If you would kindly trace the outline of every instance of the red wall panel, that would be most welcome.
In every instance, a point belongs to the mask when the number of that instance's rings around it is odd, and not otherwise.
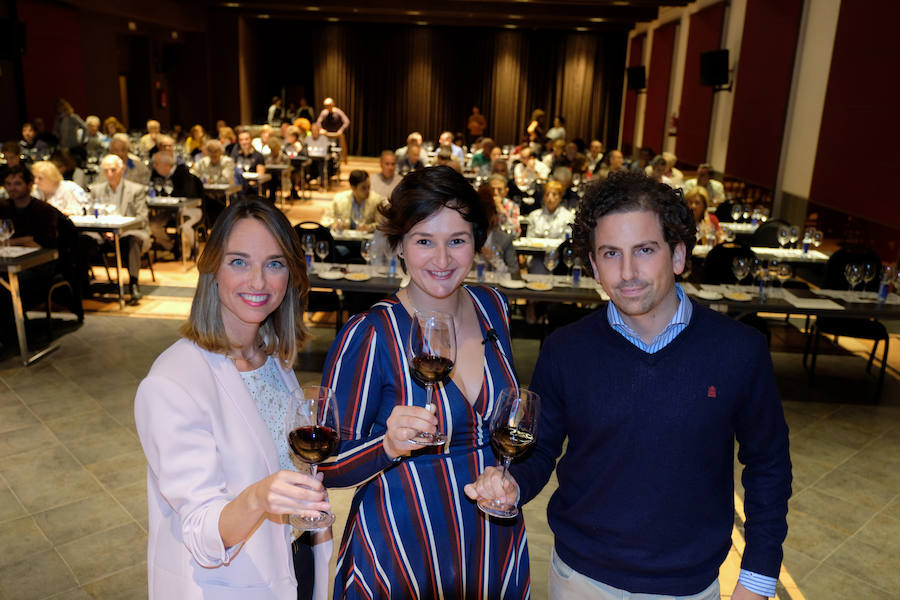
[[[637,91],[627,89],[623,116],[622,143],[622,151],[627,156],[633,152],[635,120],[636,113]],[[646,34],[641,34],[634,37],[630,42],[629,67],[642,65],[643,46],[646,38]]]
[[[836,209],[851,215],[900,229],[900,209],[893,190],[896,162],[893,148],[900,137],[900,119],[896,116],[900,105],[900,81],[889,65],[896,62],[898,52],[897,23],[900,19],[900,4],[893,0],[869,0],[864,11],[855,3],[843,2],[840,11],[809,199],[817,204]]]
[[[692,15],[690,21],[683,86],[679,114],[678,135],[676,152],[680,160],[692,164],[698,164],[706,161],[713,99],[712,87],[700,86],[700,53],[720,48],[725,6],[724,1],[708,7]]]
[[[647,86],[648,84],[642,145],[652,147],[656,153],[661,153],[666,132],[667,112],[667,105],[672,67],[675,35],[679,21],[674,21],[654,30]]]
[[[799,28],[802,14],[803,0],[756,0],[747,4],[740,56],[738,65],[726,166],[725,170],[730,175],[773,189],[776,182]]]

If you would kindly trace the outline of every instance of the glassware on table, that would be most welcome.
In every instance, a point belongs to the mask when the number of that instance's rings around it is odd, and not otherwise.
[[[553,277],[553,273],[559,263],[559,253],[557,249],[549,250],[544,253],[543,263],[549,274],[550,282],[552,285]]]
[[[328,255],[330,251],[330,243],[326,240],[318,240],[315,245],[315,254],[319,259],[319,261],[324,261]]]
[[[416,382],[426,389],[426,409],[431,409],[434,384],[446,379],[452,370],[456,359],[456,337],[453,316],[442,312],[423,312],[415,311],[412,316],[406,351],[411,375]],[[409,441],[425,445],[440,445],[446,442],[446,435],[438,431],[434,433],[420,432]]]
[[[310,474],[315,477],[318,465],[326,460],[336,450],[340,437],[340,422],[335,395],[331,387],[305,386],[291,396],[291,404],[288,408],[286,427],[289,448],[294,456],[310,466]],[[290,517],[291,524],[300,531],[315,531],[329,526],[335,521],[335,515],[330,511],[320,513],[318,517],[313,518],[296,515]]]
[[[501,463],[501,477],[505,478],[511,460],[522,456],[535,442],[537,432],[540,409],[540,399],[539,395],[526,389],[510,387],[501,391],[495,405],[490,424],[492,446]],[[497,500],[482,499],[478,503],[478,508],[487,514],[501,518],[513,518],[520,512],[514,504],[507,504]]]
[[[571,272],[575,263],[576,255],[575,249],[570,245],[566,245],[562,251],[562,260],[566,267],[569,272]]]
[[[153,190],[154,190],[156,195],[161,195],[163,190],[163,181],[159,178],[155,178],[152,183]]]
[[[731,206],[731,214],[733,222],[739,222],[742,216],[743,212],[743,208],[741,204],[738,203]]]
[[[800,238],[800,228],[797,226],[791,226],[789,232],[789,238],[792,248],[796,247],[796,245]]]
[[[775,272],[775,276],[781,284],[781,287],[784,288],[784,283],[790,279],[793,275],[793,271],[792,267],[788,264],[784,262],[779,262],[776,267]]]
[[[336,216],[334,219],[334,227],[335,231],[339,232],[343,232],[346,227],[346,223],[345,219],[341,216]]]
[[[724,240],[728,243],[733,243],[736,238],[734,231],[730,227],[724,226],[726,227],[722,227],[722,232]]]
[[[750,204],[746,204],[742,206],[742,216],[745,221],[749,219],[752,213],[752,207]]]
[[[790,239],[791,235],[791,229],[787,226],[780,226],[777,231],[776,238],[781,248],[784,249],[788,243]]]
[[[823,231],[815,230],[812,237],[812,243],[815,248],[818,248],[821,244],[823,240],[824,235]]]
[[[0,242],[2,242],[3,247],[8,247],[8,240],[11,239],[15,231],[13,219],[0,219]]]
[[[316,240],[314,234],[308,233],[303,236],[302,243],[304,251],[308,269],[312,270],[314,267],[314,263],[313,258]]]
[[[844,274],[849,286],[849,291],[853,291],[856,285],[862,280],[863,272],[862,264],[854,263],[849,263],[845,265]]]
[[[743,256],[736,256],[732,262],[732,271],[736,279],[738,284],[750,274],[751,266],[751,259]]]
[[[374,239],[365,239],[361,241],[360,252],[361,257],[365,260],[366,265],[370,265],[375,258]]]
[[[862,264],[862,270],[863,292],[869,283],[875,278],[878,273],[878,269],[876,264],[870,262]]]
[[[170,196],[174,190],[174,186],[172,181],[170,178],[166,178],[163,183],[163,190],[166,196]]]

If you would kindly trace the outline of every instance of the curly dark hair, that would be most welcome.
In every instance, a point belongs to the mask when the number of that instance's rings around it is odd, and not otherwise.
[[[462,175],[449,166],[435,166],[411,172],[403,178],[391,194],[390,203],[379,206],[379,211],[385,218],[377,228],[385,234],[392,249],[396,249],[407,232],[418,223],[438,212],[441,208],[446,207],[458,211],[467,222],[472,224],[475,252],[479,251],[484,243],[490,226],[489,217],[477,192]]]
[[[684,243],[689,258],[696,241],[696,227],[692,211],[684,201],[681,191],[654,180],[642,172],[622,171],[611,173],[608,178],[589,187],[579,204],[573,226],[573,244],[586,269],[590,272],[590,258],[595,246],[594,234],[598,220],[609,213],[637,211],[652,211],[658,215],[665,240],[673,253],[678,243]]]

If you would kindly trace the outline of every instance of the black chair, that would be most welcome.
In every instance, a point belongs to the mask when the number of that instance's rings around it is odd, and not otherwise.
[[[724,284],[739,284],[732,270],[732,264],[735,257],[745,257],[752,260],[756,259],[756,255],[749,247],[740,245],[720,244],[712,248],[705,258],[700,278],[702,283],[719,285]],[[771,331],[767,322],[756,313],[752,312],[737,316],[738,320],[760,331],[766,338],[768,345],[771,341]]]
[[[713,213],[719,221],[721,223],[730,223],[734,222],[731,212],[731,210],[734,204],[731,200],[726,200],[717,207]]]
[[[804,367],[811,348],[812,356],[809,368],[810,382],[814,377],[819,342],[822,334],[833,335],[836,345],[840,336],[844,336],[872,340],[873,346],[867,363],[866,374],[870,373],[875,353],[880,342],[885,341],[881,368],[878,376],[875,397],[876,401],[880,399],[883,386],[889,348],[889,335],[885,326],[875,318],[829,317],[819,317],[808,334],[803,360]],[[868,291],[876,291],[880,281],[881,267],[880,257],[874,251],[863,248],[855,249],[840,249],[831,256],[826,264],[824,281],[822,287],[828,289],[844,289],[848,286],[844,274],[844,270],[847,264],[854,263],[864,264],[869,263],[877,265],[876,277],[863,287]]]
[[[749,243],[750,247],[767,247],[776,248],[781,247],[777,240],[778,230],[782,227],[790,227],[789,223],[781,219],[772,219],[760,225],[750,238]]]
[[[344,309],[342,296],[336,290],[326,291],[311,290],[308,294],[306,312],[335,312],[336,333],[340,331],[343,323],[343,313]],[[301,242],[308,233],[315,236],[316,241],[329,241],[329,254],[323,259],[327,262],[334,262],[334,241],[329,229],[316,222],[306,221],[298,224],[294,228]]]

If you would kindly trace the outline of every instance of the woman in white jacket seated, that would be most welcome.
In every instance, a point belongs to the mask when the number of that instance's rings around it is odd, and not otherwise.
[[[147,554],[150,599],[294,599],[298,597],[297,571],[309,570],[310,555],[295,566],[290,549],[303,546],[293,542],[289,514],[313,516],[330,508],[322,483],[316,478],[298,472],[291,461],[284,429],[290,396],[299,386],[291,366],[307,334],[303,326],[302,311],[309,285],[301,246],[286,217],[266,201],[236,201],[223,212],[197,265],[200,274],[189,318],[181,330],[183,337],[160,355],[138,389],[135,404],[136,427],[148,462],[149,549]],[[327,594],[327,567],[332,548],[331,531],[319,532],[316,547],[317,599]],[[308,577],[299,588],[308,588]]]
[[[89,197],[86,191],[80,186],[72,181],[65,180],[55,164],[49,161],[38,161],[31,167],[35,177],[33,193],[34,196],[52,205],[67,216],[76,215],[83,215],[85,208],[89,202]]]

